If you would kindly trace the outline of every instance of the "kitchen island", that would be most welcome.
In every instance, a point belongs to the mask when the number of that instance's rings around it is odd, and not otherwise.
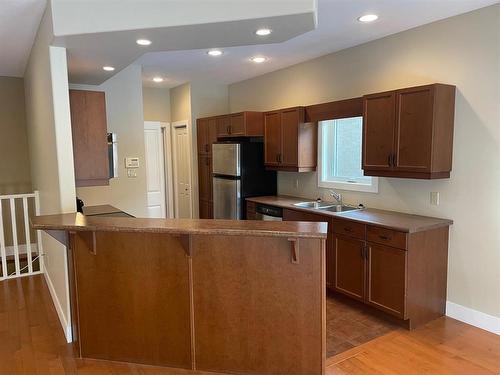
[[[35,229],[44,230],[67,245],[74,348],[79,357],[139,363],[197,370],[247,374],[290,374],[315,375],[324,374],[325,360],[325,243],[327,232],[327,223],[273,222],[178,219],[178,220],[90,217],[76,213],[36,217],[31,222]]]

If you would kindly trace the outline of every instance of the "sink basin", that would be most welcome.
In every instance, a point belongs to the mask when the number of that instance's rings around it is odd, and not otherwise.
[[[342,205],[335,205],[331,206],[322,208],[317,208],[324,211],[337,212],[342,212],[355,210],[359,210],[359,208],[357,207]]]
[[[308,202],[304,202],[296,203],[293,205],[299,207],[303,208],[322,209],[327,209],[335,206],[335,204],[328,202],[321,202],[312,201]]]
[[[305,202],[295,203],[294,206],[304,208],[316,209],[319,210],[333,212],[342,212],[356,210],[360,208],[351,206],[335,204],[331,202],[322,202],[311,201]]]

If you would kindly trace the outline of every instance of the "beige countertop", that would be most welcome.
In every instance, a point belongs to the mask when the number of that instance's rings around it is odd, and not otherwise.
[[[159,219],[112,217],[86,216],[79,213],[70,213],[57,215],[37,216],[31,219],[32,228],[39,230],[90,231],[138,232],[159,233],[184,234],[223,235],[248,236],[279,237],[308,238],[327,238],[327,223],[301,222],[275,222],[253,221],[217,220],[183,219]]]
[[[404,232],[413,233],[442,227],[452,225],[453,221],[448,219],[436,218],[384,210],[366,208],[362,210],[347,211],[338,213],[294,206],[295,203],[314,200],[288,196],[265,196],[248,198],[247,201],[296,210],[323,215],[327,218],[336,219],[344,219],[362,223],[393,229]]]

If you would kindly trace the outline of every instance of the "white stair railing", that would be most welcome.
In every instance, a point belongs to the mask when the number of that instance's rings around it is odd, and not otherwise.
[[[40,231],[36,231],[36,235],[32,238],[30,223],[30,215],[40,215],[39,202],[39,194],[36,190],[34,193],[26,194],[0,195],[0,260],[1,264],[0,271],[0,281],[6,279],[37,274],[43,272],[42,248]],[[18,223],[23,223],[24,229],[24,236],[19,237],[18,228]],[[18,209],[19,203],[22,203],[22,210]],[[5,219],[10,212],[10,220]],[[30,204],[32,202],[32,211],[30,214]],[[23,243],[19,243],[20,238]]]

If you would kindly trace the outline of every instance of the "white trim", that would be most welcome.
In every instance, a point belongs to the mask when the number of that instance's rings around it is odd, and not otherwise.
[[[60,322],[64,332],[68,344],[72,342],[72,329],[71,324],[67,321],[61,305],[56,293],[53,285],[49,275],[47,272],[43,272],[44,276],[55,308]]]
[[[498,335],[500,335],[500,317],[496,317],[461,305],[448,301],[447,300],[446,307],[446,314],[447,316],[463,322],[476,327],[480,328]]]
[[[174,187],[173,178],[172,139],[172,128],[170,123],[161,123],[163,131],[163,138],[165,155],[165,159],[164,163],[165,167],[165,175],[166,179],[165,184],[166,189],[167,211],[167,218],[174,218]]]
[[[318,163],[317,171],[318,187],[325,188],[353,191],[374,193],[378,193],[378,186],[379,181],[378,177],[371,177],[365,176],[364,179],[369,180],[371,183],[366,183],[359,181],[354,182],[350,182],[346,179],[344,180],[339,178],[339,180],[335,181],[326,180],[322,180],[323,168],[323,144],[322,140],[323,134],[322,125],[322,121],[318,121],[318,140],[317,157]]]
[[[175,129],[178,128],[186,127],[188,138],[188,161],[190,193],[190,218],[194,217],[193,216],[193,165],[197,165],[193,160],[192,148],[193,150],[192,139],[192,132],[189,120],[183,120],[179,121],[172,122],[172,138],[173,172],[174,198],[175,216],[177,219],[179,210],[178,204],[178,200],[176,199],[177,193],[175,189],[177,188],[176,148],[175,135]]]

